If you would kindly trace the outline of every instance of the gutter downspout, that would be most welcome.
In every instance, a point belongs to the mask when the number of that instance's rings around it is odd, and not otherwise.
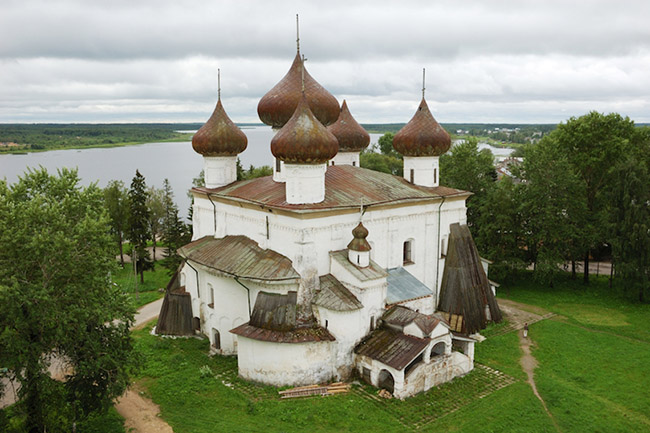
[[[434,305],[434,311],[437,310],[437,305],[439,301],[439,270],[441,254],[440,248],[441,248],[440,240],[441,226],[440,228],[441,220],[441,209],[445,201],[446,196],[442,196],[442,200],[438,209],[438,223],[437,246],[437,251],[438,253],[436,271],[436,305]]]
[[[247,290],[248,307],[249,315],[249,321],[251,317],[251,308],[250,293],[250,289],[240,282],[239,278],[236,276],[235,275],[234,279],[237,283]]]
[[[211,200],[211,196],[208,192],[207,196],[213,207],[213,214],[214,226],[214,230],[213,237],[217,238],[216,237],[217,226],[216,211],[216,206],[212,199]]]
[[[198,270],[191,265],[188,259],[185,259],[185,264],[186,264],[195,271],[196,275],[197,294],[198,298],[201,299],[200,292],[199,279],[199,275]]]

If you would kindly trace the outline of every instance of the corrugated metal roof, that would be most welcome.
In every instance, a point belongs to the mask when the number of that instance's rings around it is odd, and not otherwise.
[[[355,353],[366,356],[399,370],[403,369],[421,353],[426,347],[430,340],[427,338],[422,339],[395,331],[389,329],[381,328],[373,332],[363,341],[355,347]]]
[[[413,322],[427,335],[440,323],[440,319],[432,315],[425,315],[402,306],[395,306],[382,315],[382,320],[386,323],[402,327],[402,328]]]
[[[374,262],[371,259],[369,266],[362,268],[356,266],[349,261],[348,256],[348,250],[340,250],[338,251],[330,252],[330,256],[340,264],[360,281],[368,281],[383,278],[388,276],[387,272]]]
[[[334,277],[330,274],[328,274],[320,277],[320,290],[315,297],[314,304],[318,305],[333,311],[352,311],[360,309],[364,306],[363,305],[354,294],[353,294]]]
[[[257,340],[279,343],[300,343],[324,341],[335,341],[334,337],[324,328],[317,325],[298,327],[296,321],[296,304],[297,296],[296,292],[289,292],[287,295],[263,292],[259,292],[249,322],[231,330],[230,332],[240,336]]]
[[[388,275],[387,279],[388,285],[386,302],[389,304],[393,304],[432,295],[432,291],[404,268],[400,267],[396,268],[388,269]]]
[[[299,275],[292,266],[292,261],[286,257],[272,250],[260,248],[257,243],[245,236],[227,236],[218,240],[210,236],[206,236],[181,247],[178,251],[181,256],[187,259],[227,274],[242,278],[271,281],[299,279]]]
[[[468,192],[442,186],[436,187],[425,187],[412,184],[401,177],[348,165],[327,166],[325,178],[325,198],[323,202],[312,204],[290,204],[286,203],[285,187],[284,183],[273,181],[272,176],[263,177],[250,180],[238,181],[223,187],[214,189],[202,188],[195,188],[194,190],[211,196],[247,202],[265,207],[295,211],[299,213],[346,208],[358,208],[361,202],[365,207],[382,204],[407,203],[412,201],[437,200],[442,197],[472,195]]]

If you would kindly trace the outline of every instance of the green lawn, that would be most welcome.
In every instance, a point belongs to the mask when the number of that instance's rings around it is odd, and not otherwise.
[[[293,400],[279,400],[276,388],[249,383],[237,378],[235,357],[208,357],[208,342],[204,339],[165,339],[152,336],[148,328],[135,332],[138,347],[145,355],[146,365],[138,380],[149,396],[160,406],[162,416],[177,433],[225,431],[234,432],[290,432],[371,431],[394,432],[412,431],[489,432],[555,432],[554,425],[533,393],[519,364],[521,354],[517,334],[512,332],[491,337],[476,346],[477,368],[470,374],[405,401],[373,399],[376,390],[367,386],[355,386],[349,394]],[[535,373],[536,385],[562,432],[603,432],[650,431],[650,377],[647,373],[650,362],[650,307],[629,301],[608,290],[606,279],[600,279],[587,289],[579,283],[567,279],[550,288],[540,286],[525,279],[501,288],[499,295],[551,311],[561,316],[531,325],[530,336],[534,342],[533,353],[539,363]],[[497,333],[505,325],[493,325],[485,334]],[[496,377],[494,371],[503,372],[505,376]]]
[[[138,307],[154,301],[164,296],[164,291],[159,290],[165,288],[170,278],[166,268],[157,263],[154,271],[144,271],[144,284],[140,283],[139,274],[137,281],[139,295],[137,301],[135,290],[135,279],[132,266],[126,263],[123,269],[118,269],[112,276],[113,282],[121,287],[129,296],[133,301],[135,306]]]

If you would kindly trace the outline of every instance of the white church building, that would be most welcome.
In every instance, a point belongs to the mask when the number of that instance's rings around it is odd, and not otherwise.
[[[192,139],[193,149],[204,156],[205,187],[193,188],[193,241],[178,251],[185,261],[179,273],[177,292],[190,302],[193,329],[209,337],[213,353],[237,356],[240,377],[253,381],[277,386],[314,384],[357,377],[393,393],[398,398],[407,397],[469,372],[473,367],[475,341],[461,327],[462,315],[435,311],[439,304],[451,224],[466,225],[466,200],[471,193],[439,185],[438,157],[450,148],[450,137],[434,119],[423,97],[411,121],[394,136],[394,148],[404,156],[404,176],[400,177],[359,167],[359,153],[369,145],[369,135],[352,117],[344,100],[342,105],[306,72],[299,51],[287,75],[259,101],[259,118],[277,131],[269,144],[276,159],[273,176],[236,181],[236,158],[248,146],[246,137],[227,116],[219,98],[213,114]]]

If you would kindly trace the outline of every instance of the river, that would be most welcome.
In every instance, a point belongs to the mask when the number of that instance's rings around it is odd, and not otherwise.
[[[190,205],[190,200],[187,194],[193,178],[199,174],[203,165],[202,157],[193,151],[190,142],[165,142],[107,148],[69,149],[23,154],[0,154],[0,178],[5,178],[9,183],[13,183],[29,168],[45,167],[49,172],[54,173],[62,167],[77,168],[83,185],[95,182],[101,187],[105,187],[110,180],[122,180],[128,188],[137,168],[145,178],[147,185],[161,188],[165,177],[170,181],[181,215],[186,215]],[[273,157],[270,151],[270,142],[273,136],[273,132],[270,127],[259,126],[242,128],[248,138],[248,147],[240,156],[242,166],[246,169],[251,166],[272,165]],[[488,146],[495,155],[507,154],[513,149],[499,149],[480,143],[481,147]],[[376,143],[382,134],[371,134],[371,144]]]

